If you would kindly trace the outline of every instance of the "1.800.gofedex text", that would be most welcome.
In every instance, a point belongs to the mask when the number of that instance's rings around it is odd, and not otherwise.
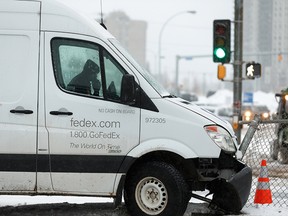
[[[120,139],[120,134],[119,134],[115,132],[110,132],[106,133],[102,132],[86,131],[70,131],[70,137],[75,138],[88,138],[105,139]]]

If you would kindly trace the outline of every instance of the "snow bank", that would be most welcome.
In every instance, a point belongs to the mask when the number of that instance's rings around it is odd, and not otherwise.
[[[216,93],[209,97],[199,97],[199,103],[207,103],[215,105],[224,106],[232,106],[233,104],[233,92],[229,90],[225,89],[221,89],[216,92]],[[277,109],[277,105],[278,107],[275,97],[275,93],[267,93],[260,91],[258,91],[253,93],[253,104],[258,105],[266,105],[271,112],[275,112]]]

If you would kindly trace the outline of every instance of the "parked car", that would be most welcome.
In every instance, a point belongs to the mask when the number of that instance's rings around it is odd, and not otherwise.
[[[242,108],[242,120],[245,121],[250,121],[254,119],[255,114],[259,114],[261,118],[261,120],[269,120],[270,118],[270,112],[267,106],[265,105],[243,105]]]

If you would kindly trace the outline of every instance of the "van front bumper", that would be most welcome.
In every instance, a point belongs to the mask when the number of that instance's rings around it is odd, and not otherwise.
[[[223,179],[221,178],[213,180],[209,186],[211,188],[210,192],[214,193],[212,203],[225,210],[231,212],[239,212],[244,206],[248,200],[251,188],[252,178],[252,169],[243,164],[242,169],[228,179]]]
[[[242,162],[238,160],[232,155],[221,152],[220,157],[212,159],[204,158],[199,158],[196,164],[197,170],[200,177],[200,182],[204,183],[205,189],[209,190],[210,194],[213,194],[213,198],[210,204],[213,204],[224,210],[231,212],[239,212],[244,206],[248,200],[251,188],[252,178],[252,170],[247,165]]]

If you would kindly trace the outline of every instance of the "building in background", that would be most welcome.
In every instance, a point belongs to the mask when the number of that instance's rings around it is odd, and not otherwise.
[[[113,34],[120,42],[131,54],[142,66],[146,66],[147,62],[146,61],[146,39],[147,23],[144,21],[135,20],[131,20],[124,12],[119,11],[113,12],[107,15],[104,22],[109,32]]]
[[[262,77],[251,81],[243,81],[243,91],[256,91],[260,90],[268,92],[278,92],[282,89],[288,87],[288,78],[287,74],[288,70],[288,0],[277,0],[273,1],[269,0],[254,1],[248,0],[244,0],[243,19],[244,20],[243,27],[243,59],[245,62],[252,61],[259,62],[262,66]]]

